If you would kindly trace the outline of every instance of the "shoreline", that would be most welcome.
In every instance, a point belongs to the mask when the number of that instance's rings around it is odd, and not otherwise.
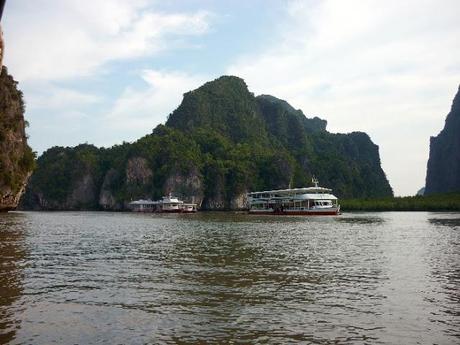
[[[342,213],[351,212],[460,212],[460,193],[450,193],[448,194],[437,194],[426,196],[387,197],[383,198],[345,199],[339,199]],[[96,208],[66,209],[31,209],[15,208],[17,209],[4,210],[0,213],[7,213],[12,211],[41,212],[105,212],[128,213],[137,213],[127,209],[115,210]],[[230,213],[248,213],[248,208],[240,208],[236,209],[199,209],[198,212],[205,213],[209,212]],[[144,212],[147,213],[156,213],[154,212]]]

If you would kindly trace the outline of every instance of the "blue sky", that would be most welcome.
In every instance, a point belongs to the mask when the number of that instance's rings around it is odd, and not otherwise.
[[[460,81],[460,26],[458,22],[460,3],[456,0],[361,1],[355,0],[293,1],[238,1],[184,0],[180,1],[116,0],[7,0],[2,26],[6,42],[5,63],[25,94],[31,147],[40,153],[54,145],[70,146],[85,142],[106,146],[137,139],[165,121],[168,115],[180,103],[183,93],[223,74],[237,75],[245,79],[251,91],[257,94],[266,93],[285,99],[308,116],[319,116],[327,120],[330,132],[366,131],[380,148],[382,165],[397,195],[413,195],[424,183],[430,135],[436,135],[441,129]]]

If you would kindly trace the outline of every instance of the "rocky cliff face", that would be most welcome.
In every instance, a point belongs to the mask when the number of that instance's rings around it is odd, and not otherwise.
[[[34,164],[34,155],[27,143],[27,139],[25,131],[24,109],[24,105],[22,97],[22,92],[17,89],[17,84],[10,75],[8,75],[6,67],[2,67],[0,78],[0,211],[5,211],[13,209],[17,207],[19,200],[25,189],[27,181],[32,171]]]
[[[119,178],[119,174],[117,170],[111,167],[107,172],[102,183],[98,202],[101,208],[105,210],[123,210],[123,202],[118,202],[113,192],[114,186]]]
[[[443,130],[435,137],[430,137],[430,153],[427,168],[427,175],[426,180],[425,195],[439,193],[460,192],[460,87],[453,101],[450,113],[447,116]]]
[[[202,177],[200,172],[196,168],[192,168],[186,173],[176,170],[171,171],[165,181],[163,189],[166,195],[173,194],[182,195],[185,202],[196,203],[201,207],[204,195],[204,189]]]
[[[147,159],[140,157],[130,157],[127,161],[124,171],[117,170],[116,168],[112,167],[106,172],[100,188],[98,206],[105,210],[122,210],[126,208],[131,200],[140,199],[146,199],[151,198],[153,176],[153,172]],[[126,192],[130,198],[120,198],[120,194],[125,194]]]

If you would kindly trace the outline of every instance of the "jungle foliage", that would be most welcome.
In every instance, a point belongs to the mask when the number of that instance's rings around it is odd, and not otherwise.
[[[132,143],[125,143],[108,148],[97,148],[91,145],[82,145],[72,148],[55,147],[48,150],[38,160],[38,168],[32,179],[30,188],[41,191],[45,196],[55,199],[65,198],[72,188],[73,182],[82,174],[90,171],[99,187],[109,169],[118,172],[110,185],[119,200],[129,200],[140,194],[127,187],[124,172],[128,160],[133,157],[144,157],[153,173],[152,182],[143,193],[157,198],[162,195],[165,181],[172,172],[197,172],[203,182],[205,198],[220,192],[226,201],[245,191],[308,186],[313,176],[317,177],[322,185],[333,188],[339,197],[355,198],[392,196],[392,190],[380,165],[378,148],[365,133],[333,134],[326,131],[326,121],[316,117],[310,119],[284,101],[268,95],[255,97],[248,89],[244,81],[236,77],[224,76],[185,94],[182,103],[169,117],[165,125],[159,125],[149,134]]]
[[[346,212],[349,211],[460,211],[460,193],[448,193],[446,194],[434,194],[425,196],[392,197],[371,199],[350,199],[340,201],[342,211]]]

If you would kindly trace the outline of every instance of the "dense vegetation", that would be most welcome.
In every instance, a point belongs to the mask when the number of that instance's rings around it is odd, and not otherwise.
[[[209,209],[242,207],[241,195],[250,190],[258,190],[305,186],[310,184],[312,176],[318,176],[322,185],[333,188],[339,197],[377,197],[392,196],[392,190],[380,166],[378,148],[365,133],[333,134],[326,131],[326,121],[316,118],[308,119],[300,110],[296,110],[286,102],[271,96],[254,97],[242,79],[235,77],[222,77],[185,94],[182,103],[169,117],[165,125],[160,125],[149,134],[133,143],[126,143],[106,149],[99,149],[90,145],[82,145],[72,148],[53,148],[45,152],[38,160],[38,168],[32,179],[24,205],[30,208],[74,208],[97,208],[104,204],[103,208],[119,209],[130,200],[140,198],[158,198],[170,191],[203,201],[203,207]],[[89,198],[82,196],[83,191],[94,195]],[[103,199],[111,199],[108,207]]]
[[[74,182],[82,177],[89,171],[99,180],[102,175],[101,169],[102,163],[100,154],[101,150],[92,145],[83,144],[73,148],[52,147],[37,160],[38,168],[33,175],[33,185],[38,186],[45,191],[46,198],[50,200],[54,200],[59,203],[64,203],[68,196],[72,191]],[[96,207],[95,202],[88,205],[81,206]]]
[[[9,75],[5,66],[1,68],[0,81],[0,211],[15,208],[24,189],[25,184],[34,167],[35,161],[35,155],[28,145],[25,130],[27,123],[24,119],[24,113],[25,109],[22,92],[17,87],[17,82]]]
[[[398,197],[393,198],[389,197],[385,198],[369,199],[350,199],[340,201],[342,211],[346,212],[349,211],[460,211],[460,194],[456,193],[450,193],[448,194],[435,194],[427,196]]]
[[[255,97],[249,92],[243,80],[235,77],[222,77],[214,81],[207,83],[198,89],[184,95],[184,100],[177,110],[170,115],[166,126],[177,128],[195,138],[197,128],[204,141],[218,134],[226,140],[228,146],[234,147],[235,157],[242,169],[242,175],[249,175],[251,181],[242,181],[244,185],[250,189],[263,189],[305,186],[310,183],[312,176],[317,176],[322,184],[332,187],[341,197],[365,197],[392,196],[392,190],[380,166],[378,148],[365,133],[356,132],[349,134],[333,134],[326,131],[326,121],[318,118],[308,119],[301,110],[296,110],[285,101],[266,95]],[[219,155],[212,155],[216,161],[222,160]],[[246,146],[245,150],[239,152],[238,148],[242,149]]]

